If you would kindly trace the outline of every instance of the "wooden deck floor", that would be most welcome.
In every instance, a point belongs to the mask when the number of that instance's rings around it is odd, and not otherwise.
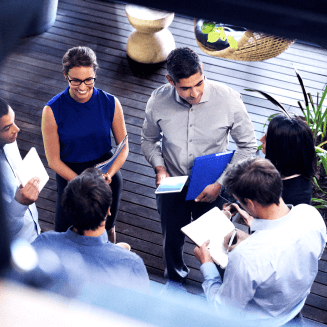
[[[61,59],[66,50],[73,46],[87,45],[96,51],[100,67],[97,78],[97,87],[113,94],[119,98],[123,106],[130,144],[130,154],[122,169],[124,181],[121,204],[116,226],[118,241],[125,241],[131,244],[133,250],[143,258],[152,279],[162,281],[163,272],[160,219],[157,212],[154,191],[154,172],[142,155],[140,144],[140,134],[144,116],[145,105],[153,90],[166,82],[164,64],[156,66],[150,73],[137,67],[131,67],[126,56],[126,41],[132,30],[125,14],[124,5],[96,0],[59,0],[57,19],[54,26],[47,32],[40,35],[22,40],[14,52],[3,61],[0,70],[0,96],[9,101],[16,114],[16,121],[21,130],[18,136],[18,144],[23,156],[34,145],[47,168],[40,127],[42,109],[47,101],[68,86],[61,72]],[[292,67],[293,62],[302,74],[308,90],[314,94],[322,90],[327,81],[327,63],[325,50],[296,43],[279,57],[262,62],[239,62],[211,57],[202,53],[196,44],[193,31],[193,20],[175,16],[174,20],[170,27],[175,39],[177,47],[188,46],[197,52],[204,64],[205,74],[208,78],[225,83],[241,93],[255,128],[257,139],[263,134],[263,127],[267,117],[276,111],[275,107],[255,94],[244,91],[244,88],[255,88],[269,93],[274,96],[289,109],[295,109],[297,100],[302,99],[300,89]],[[327,251],[319,263],[319,272],[303,311],[304,317],[327,324]],[[43,231],[52,230],[54,226],[54,216],[56,196],[55,172],[48,168],[50,179],[37,201],[41,226]],[[198,292],[202,277],[199,270],[199,264],[192,254],[194,246],[188,241],[185,246],[185,261],[191,269],[187,285],[191,291]],[[232,141],[229,149],[236,148]]]

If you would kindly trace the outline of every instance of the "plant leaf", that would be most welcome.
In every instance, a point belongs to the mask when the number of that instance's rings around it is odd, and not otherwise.
[[[208,34],[208,38],[207,42],[213,43],[219,40],[220,34],[219,32],[213,31],[215,32],[211,32]]]
[[[282,109],[282,111],[288,118],[292,118],[290,116],[283,106],[276,100],[273,97],[266,93],[262,91],[254,89],[244,89],[244,90],[252,92],[257,92],[264,96],[267,99],[275,105]]]
[[[323,191],[319,185],[317,181],[316,177],[313,177],[313,180],[315,184],[321,192],[325,193],[326,195],[327,193],[327,192]]]
[[[318,108],[322,108],[323,104],[324,101],[327,94],[327,85],[326,85],[323,93],[319,103]]]
[[[230,35],[228,35],[227,38],[227,40],[231,48],[236,49],[238,49],[238,44],[234,37]]]
[[[302,79],[294,64],[293,63],[293,67],[296,73],[296,75],[298,79],[301,86],[304,98],[305,106],[308,107],[309,103],[307,93],[305,89],[305,87]]]
[[[220,32],[220,37],[222,41],[225,41],[227,37],[226,36],[224,29],[223,28]]]
[[[215,24],[211,22],[207,23],[203,23],[201,27],[201,30],[203,34],[208,34],[214,30],[215,26]]]

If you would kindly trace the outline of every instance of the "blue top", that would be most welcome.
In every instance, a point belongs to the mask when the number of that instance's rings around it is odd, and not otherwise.
[[[200,267],[205,279],[203,287],[208,300],[213,303],[219,312],[229,314],[233,311],[233,317],[242,319],[242,326],[248,326],[244,322],[257,326],[282,326],[296,316],[301,310],[309,293],[312,284],[318,271],[318,261],[324,250],[326,239],[326,226],[320,214],[314,207],[305,204],[301,204],[292,208],[288,214],[281,218],[274,220],[255,219],[251,225],[251,231],[256,231],[229,253],[229,259],[224,276],[223,283],[216,268],[213,263],[205,263]],[[240,309],[239,315],[233,310]]]
[[[79,103],[72,98],[69,93],[69,86],[66,90],[53,97],[46,105],[50,106],[53,112],[58,128],[58,132],[60,143],[60,157],[62,161],[76,163],[85,162],[97,159],[112,149],[110,134],[113,119],[115,110],[115,97],[99,89],[94,88],[93,93],[89,101],[85,103]]]
[[[35,239],[40,232],[40,227],[38,223],[38,212],[35,203],[28,206],[21,204],[15,200],[16,192],[20,185],[20,182],[14,171],[15,171],[22,160],[16,141],[5,145],[2,149],[0,146],[0,174],[2,198],[4,202],[5,213],[8,221],[9,231],[13,239],[23,238],[30,243]]]
[[[97,282],[104,284],[106,283],[121,287],[138,290],[144,292],[149,292],[149,278],[143,261],[138,255],[108,241],[108,236],[106,231],[99,237],[82,236],[74,232],[69,228],[67,231],[62,233],[51,231],[43,233],[36,238],[32,245],[40,255],[44,251],[52,250],[59,258],[61,262],[68,271],[68,275],[72,276],[72,279],[78,281],[77,287],[81,292],[85,284]],[[55,261],[48,260],[45,264],[44,270],[49,271],[55,262]]]

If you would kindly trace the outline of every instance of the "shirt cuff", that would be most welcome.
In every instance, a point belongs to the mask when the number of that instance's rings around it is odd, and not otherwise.
[[[152,160],[151,165],[152,163],[153,170],[154,168],[154,171],[157,166],[161,166],[166,167],[164,161],[164,159],[160,156],[155,156]]]
[[[22,217],[24,216],[27,209],[28,209],[28,205],[25,205],[21,204],[15,200],[15,197],[10,204],[10,209],[13,216],[14,217]]]
[[[200,270],[203,275],[205,280],[212,279],[216,278],[216,277],[220,276],[220,275],[217,268],[214,263],[210,262],[205,262],[207,263],[202,264],[200,268]]]

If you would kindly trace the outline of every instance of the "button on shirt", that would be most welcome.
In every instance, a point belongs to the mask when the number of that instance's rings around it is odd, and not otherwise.
[[[256,231],[251,236],[237,246],[234,250],[229,253],[229,261],[224,276],[223,284],[214,263],[205,263],[200,267],[205,279],[203,287],[208,300],[215,305],[216,311],[222,313],[225,308],[241,309],[241,314],[248,318],[256,321],[256,325],[261,327],[259,319],[265,319],[262,326],[281,326],[295,317],[301,310],[303,306],[318,271],[318,261],[322,254],[326,243],[326,226],[319,212],[314,208],[304,203],[292,208],[286,216],[276,220],[267,220],[255,219],[251,226],[251,231]]]
[[[2,198],[4,201],[5,209],[9,230],[13,239],[22,238],[31,243],[37,236],[40,232],[40,227],[38,223],[38,212],[35,203],[29,206],[21,204],[15,200],[16,192],[20,185],[20,182],[15,174],[15,170],[22,160],[16,141],[6,145],[2,148],[0,148],[0,160],[1,186]]]
[[[226,151],[228,145],[230,133],[237,146],[237,150],[234,155],[232,163],[254,155],[257,145],[252,124],[239,93],[222,84],[204,79],[204,90],[200,103],[193,105],[189,104],[179,96],[175,89],[169,83],[164,85],[153,92],[147,104],[146,115],[141,136],[141,146],[147,160],[154,168],[158,166],[165,166],[168,173],[172,176],[190,175],[195,157]],[[223,185],[223,175],[217,180]]]

